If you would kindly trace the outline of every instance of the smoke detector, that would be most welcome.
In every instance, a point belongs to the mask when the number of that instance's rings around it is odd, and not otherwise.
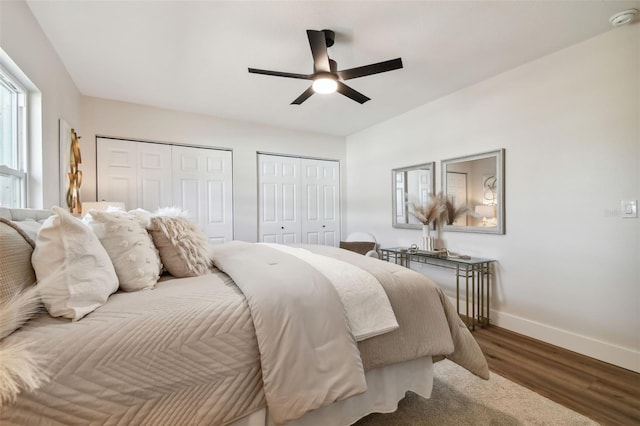
[[[621,26],[630,23],[635,17],[639,13],[638,9],[629,9],[617,13],[610,17],[610,21],[613,26]]]

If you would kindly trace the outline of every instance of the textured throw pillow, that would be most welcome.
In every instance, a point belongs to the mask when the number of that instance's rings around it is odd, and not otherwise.
[[[150,212],[140,208],[137,209],[128,211],[128,213],[136,218],[141,224],[144,228],[148,228],[152,214]]]
[[[206,236],[198,226],[183,212],[175,208],[165,208],[160,210],[152,215],[148,229],[159,252],[163,264],[166,270],[175,277],[190,277],[205,274],[210,270],[212,263]]]
[[[85,217],[85,222],[89,223],[109,255],[113,264],[119,280],[120,288],[125,291],[135,291],[153,288],[158,280],[162,266],[159,255],[147,231],[142,225],[138,218],[124,211],[114,211],[110,212],[90,211],[88,217]]]
[[[53,207],[54,215],[47,219],[39,231],[32,257],[32,262],[38,282],[37,287],[43,302],[52,317],[60,316],[77,320],[104,304],[110,295],[118,289],[118,281],[111,260],[95,234],[83,223],[60,207]]]
[[[36,276],[31,263],[32,254],[35,243],[16,223],[0,217],[0,245],[2,252],[0,256],[0,406],[13,402],[18,394],[22,391],[31,391],[36,389],[48,379],[44,369],[45,363],[41,356],[31,348],[28,341],[11,342],[5,339],[32,317],[41,310],[41,301],[35,284]]]
[[[4,218],[0,218],[0,245],[2,249],[2,254],[0,257],[0,306],[27,288],[35,284],[36,278],[31,262],[31,257],[35,244],[33,240],[13,222]]]
[[[349,242],[341,241],[339,246],[340,248],[359,253],[359,254],[366,255],[370,250],[375,250],[376,242],[359,242],[361,241]]]

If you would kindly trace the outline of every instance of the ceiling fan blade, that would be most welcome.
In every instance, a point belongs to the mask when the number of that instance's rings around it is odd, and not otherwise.
[[[324,31],[307,30],[308,37],[314,62],[314,72],[331,72],[325,36]]]
[[[361,104],[363,104],[371,99],[366,96],[346,85],[340,81],[337,81],[337,91],[343,95]]]
[[[338,71],[337,73],[340,79],[347,80],[370,75],[394,70],[404,68],[400,57],[395,59],[381,62],[364,66]]]
[[[253,73],[273,76],[282,77],[294,78],[301,79],[312,79],[312,75],[300,74],[283,72],[266,70],[252,68],[248,68],[248,73]]]
[[[302,93],[299,97],[294,100],[291,104],[300,105],[312,95],[314,94],[314,91],[312,87],[309,87],[306,91]]]

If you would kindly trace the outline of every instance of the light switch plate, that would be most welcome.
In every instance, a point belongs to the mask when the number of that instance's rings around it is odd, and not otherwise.
[[[637,200],[622,200],[621,203],[621,217],[626,218],[638,218],[637,204]]]

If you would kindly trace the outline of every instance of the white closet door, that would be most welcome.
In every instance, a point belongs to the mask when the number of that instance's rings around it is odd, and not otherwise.
[[[133,209],[137,208],[137,165],[136,144],[130,141],[126,141],[113,139],[97,138],[97,200],[104,201],[124,202],[127,209]]]
[[[97,138],[97,198],[101,201],[115,201],[124,202],[126,209],[131,210],[138,208],[154,211],[161,207],[171,205],[171,147],[167,145],[105,138]]]
[[[300,208],[300,158],[258,154],[259,216],[259,241],[284,244],[301,243]]]
[[[201,226],[211,243],[219,244],[233,240],[232,183],[232,153],[229,151],[200,148],[172,146],[173,174],[173,196],[174,204],[187,211],[192,218]]]
[[[141,208],[153,212],[160,208],[172,205],[171,183],[172,179],[171,146],[167,145],[151,143],[142,143],[136,142],[138,163],[137,174],[137,206],[128,209]]]
[[[302,201],[301,212],[302,242],[309,244],[338,246],[340,239],[340,193],[339,162],[323,160],[302,159]]]

